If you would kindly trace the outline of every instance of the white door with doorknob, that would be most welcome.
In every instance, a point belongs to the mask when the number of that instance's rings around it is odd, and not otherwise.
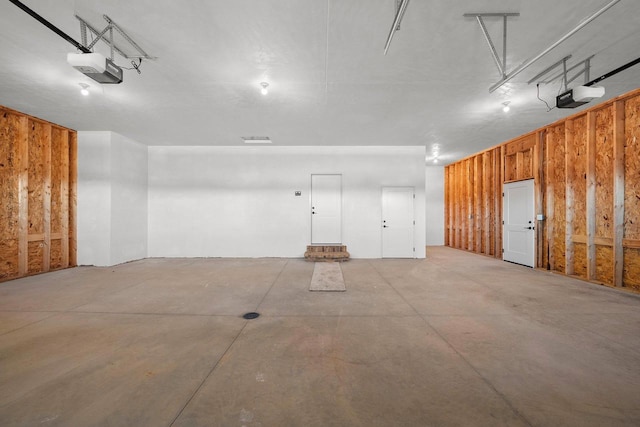
[[[341,244],[342,215],[342,203],[341,192],[342,176],[335,174],[315,174],[311,176],[311,244]]]
[[[531,267],[535,267],[535,212],[534,179],[521,181],[504,184],[503,193],[503,260]]]
[[[382,187],[382,258],[415,258],[414,235],[415,222],[414,211],[414,187]]]

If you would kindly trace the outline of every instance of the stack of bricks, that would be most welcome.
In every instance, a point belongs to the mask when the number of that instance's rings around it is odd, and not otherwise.
[[[347,247],[343,245],[308,245],[304,256],[306,260],[315,262],[320,261],[348,261],[350,256],[347,251]]]

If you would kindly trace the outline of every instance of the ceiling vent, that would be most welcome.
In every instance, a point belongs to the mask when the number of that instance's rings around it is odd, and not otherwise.
[[[250,136],[246,137],[241,137],[244,143],[249,144],[271,144],[272,142],[270,138],[265,136]]]

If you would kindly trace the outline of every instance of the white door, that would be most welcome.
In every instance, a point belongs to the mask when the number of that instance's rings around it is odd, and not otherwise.
[[[341,244],[341,209],[342,205],[341,194],[341,175],[314,175],[311,175],[311,242],[313,244]]]
[[[505,184],[503,188],[503,258],[504,260],[532,267],[535,265],[535,228],[534,179],[522,181]]]
[[[382,187],[382,258],[414,258],[415,254],[414,249],[414,187]]]

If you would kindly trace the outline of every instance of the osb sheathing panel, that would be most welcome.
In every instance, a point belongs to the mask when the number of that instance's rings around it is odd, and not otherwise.
[[[625,102],[625,218],[624,237],[628,239],[640,239],[640,95],[630,99]]]
[[[75,189],[76,181],[75,165],[76,157],[70,163],[70,140],[75,143],[76,133],[66,129],[0,106],[0,281],[41,272],[54,260],[55,267],[66,266],[65,259],[69,260],[72,254],[69,245],[75,246],[75,211],[68,210],[64,205],[69,203],[65,188]],[[59,236],[61,232],[69,232],[69,242],[63,245],[59,238],[50,245],[44,242],[48,240],[49,232],[55,233]],[[46,224],[45,219],[50,215],[44,211],[48,206],[48,193],[52,191],[53,201],[52,205],[53,215]],[[23,179],[24,191],[24,198],[20,199],[19,179]],[[22,166],[17,163],[21,155],[24,162]],[[66,222],[68,217],[68,227],[63,227],[62,220]],[[46,187],[51,179],[51,188]],[[24,172],[21,177],[21,166]],[[34,241],[28,242],[29,237]]]
[[[18,239],[8,239],[2,238],[0,241],[0,280],[18,277]]]
[[[18,239],[18,218],[19,212],[18,189],[18,174],[19,166],[17,163],[17,144],[14,142],[18,139],[19,116],[6,112],[0,111],[0,209],[1,239]]]
[[[565,126],[563,124],[549,129],[549,144],[553,144],[554,154],[551,180],[553,181],[554,195],[554,211],[553,218],[549,218],[553,223],[553,235],[551,238],[552,249],[555,262],[555,271],[565,272],[565,225],[566,206],[565,197],[566,193],[565,176]]]
[[[596,179],[596,200],[595,205],[596,215],[595,219],[596,237],[613,238],[613,123],[613,109],[609,107],[596,112],[596,139],[595,144],[597,148],[595,153],[596,161],[595,177]]]
[[[596,246],[596,270],[594,279],[608,285],[612,285],[614,276],[613,249],[611,246]]]
[[[570,178],[574,196],[574,214],[573,229],[574,235],[578,235],[583,236],[587,234],[586,223],[586,192],[587,188],[586,183],[587,151],[587,120],[585,115],[574,120],[573,143],[569,153],[567,153],[570,158],[571,170],[568,172],[573,175]]]
[[[33,241],[28,243],[28,273],[33,274],[38,273],[43,271],[44,242],[40,241]]]
[[[61,195],[62,177],[63,174],[62,169],[63,160],[62,159],[62,147],[65,146],[66,132],[62,129],[53,126],[51,133],[51,221],[51,233],[60,233],[62,229],[62,199]]]
[[[48,125],[33,120],[29,120],[29,141],[28,154],[29,158],[28,191],[28,204],[29,234],[40,234],[44,233],[44,225],[45,163],[46,159],[44,150],[46,146],[47,131]]]
[[[587,277],[587,248],[586,244],[578,243],[574,243],[574,275],[585,278]]]
[[[534,177],[533,170],[533,151],[534,150],[530,149],[523,152],[523,169],[520,174],[519,179],[529,179]]]
[[[505,156],[505,181],[513,181],[518,179],[517,168],[517,154],[514,154]]]
[[[624,248],[624,253],[623,285],[640,291],[640,249],[632,248]]]
[[[62,239],[52,239],[50,246],[50,269],[57,269],[62,267]]]

